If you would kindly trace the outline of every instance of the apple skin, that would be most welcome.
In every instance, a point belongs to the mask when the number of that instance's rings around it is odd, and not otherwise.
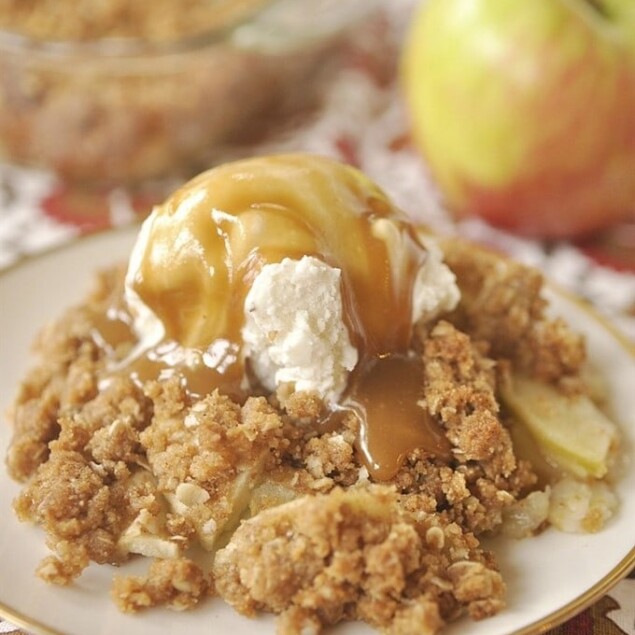
[[[427,0],[415,14],[402,56],[402,83],[410,113],[414,142],[421,148],[449,209],[459,217],[475,214],[500,227],[526,235],[549,238],[587,235],[635,212],[635,0],[509,0]]]

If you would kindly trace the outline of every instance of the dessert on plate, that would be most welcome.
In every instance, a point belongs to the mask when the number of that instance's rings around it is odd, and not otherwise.
[[[248,159],[214,168],[179,189],[144,222],[128,262],[99,273],[92,294],[43,330],[36,341],[40,360],[24,378],[12,409],[13,439],[6,458],[10,475],[25,484],[13,507],[20,519],[42,525],[52,552],[40,565],[37,574],[50,583],[69,584],[92,562],[118,565],[137,554],[153,560],[144,576],[115,575],[111,596],[124,612],[162,605],[183,610],[217,594],[242,614],[276,613],[280,634],[313,633],[344,620],[362,620],[385,633],[435,633],[463,614],[482,620],[505,607],[505,584],[492,553],[482,547],[480,537],[498,532],[525,539],[549,526],[565,531],[598,532],[618,507],[610,485],[619,440],[616,425],[602,412],[602,395],[585,362],[584,341],[561,320],[548,317],[540,273],[456,238],[440,238],[412,222],[361,172],[326,158],[296,154]]]

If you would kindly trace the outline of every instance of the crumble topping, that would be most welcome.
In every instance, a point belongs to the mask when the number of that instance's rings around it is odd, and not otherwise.
[[[492,358],[510,360],[515,366],[544,381],[556,381],[579,374],[585,359],[584,343],[580,335],[572,332],[561,319],[550,320],[545,318],[546,302],[541,293],[543,282],[542,275],[537,271],[482,248],[476,249],[459,240],[447,240],[443,245],[445,260],[457,277],[463,300],[452,320],[473,339],[487,343]]]
[[[122,302],[123,270],[119,268],[101,274],[90,297],[41,333],[36,345],[41,362],[25,377],[12,410],[14,436],[6,459],[10,474],[25,486],[13,505],[20,519],[42,525],[53,553],[42,562],[37,575],[54,584],[70,584],[90,562],[120,564],[136,554],[155,559],[144,577],[116,576],[111,594],[119,607],[128,613],[159,605],[185,610],[215,592],[246,616],[265,609],[279,615],[279,632],[285,635],[314,632],[343,620],[359,619],[394,635],[434,633],[464,613],[477,620],[494,614],[504,606],[505,586],[492,554],[480,548],[479,535],[499,530],[509,517],[532,516],[521,528],[511,528],[509,535],[528,535],[551,523],[596,531],[615,506],[603,503],[601,488],[593,488],[594,503],[586,507],[581,493],[577,521],[561,517],[566,484],[556,488],[558,508],[549,511],[550,488],[543,490],[532,461],[520,457],[511,435],[513,416],[501,403],[500,388],[513,369],[566,390],[582,390],[580,376],[584,359],[583,341],[559,321],[547,320],[540,295],[541,279],[535,272],[458,241],[447,241],[443,248],[463,294],[458,309],[416,329],[414,346],[423,361],[421,406],[440,424],[452,450],[449,459],[414,448],[396,473],[381,485],[373,482],[355,447],[359,422],[350,412],[334,422],[325,421],[326,406],[314,392],[290,392],[282,385],[276,393],[250,396],[240,403],[216,391],[199,399],[186,391],[178,373],[163,381],[140,382],[108,370],[137,343],[126,325]],[[98,316],[112,306],[122,315],[121,336],[116,346],[105,346],[98,336]],[[194,562],[191,550],[201,546],[211,553],[205,564]]]
[[[334,624],[344,619],[361,619],[392,634],[436,633],[448,618],[455,617],[465,610],[476,620],[494,614],[503,606],[504,584],[492,561],[478,547],[478,541],[454,523],[444,522],[433,514],[419,514],[415,520],[400,506],[395,492],[385,485],[367,488],[335,489],[330,494],[307,497],[264,511],[241,525],[225,548],[218,552],[213,569],[218,593],[241,613],[252,615],[259,609],[281,614],[280,633],[286,635],[304,632],[317,624]]]
[[[175,610],[185,610],[196,605],[201,598],[211,589],[204,573],[196,563],[186,558],[169,559],[153,561],[146,576],[131,576],[127,577],[115,576],[112,591],[112,597],[122,611],[132,613],[142,609],[163,605]]]

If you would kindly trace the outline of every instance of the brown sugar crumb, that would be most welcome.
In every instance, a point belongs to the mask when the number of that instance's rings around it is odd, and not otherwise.
[[[424,346],[425,388],[426,405],[430,413],[439,417],[447,431],[448,437],[455,447],[455,454],[460,462],[477,461],[491,465],[492,473],[508,476],[515,467],[515,459],[509,435],[498,419],[499,406],[495,396],[495,378],[494,363],[489,359],[480,355],[470,342],[469,337],[448,323],[442,321],[432,331]]]
[[[554,381],[579,372],[585,360],[585,351],[582,336],[572,333],[563,321],[549,319],[545,314],[547,302],[541,295],[544,280],[539,271],[502,257],[498,254],[457,239],[443,241],[443,248],[446,262],[455,274],[461,293],[461,302],[451,320],[475,340],[488,342],[491,357],[510,359],[517,368],[545,381]]]
[[[52,555],[43,559],[36,571],[38,577],[50,583],[60,585],[67,585],[77,578],[88,565],[90,560],[88,550],[82,546],[78,548],[67,541],[60,541],[56,546],[57,556]]]
[[[27,376],[21,388],[12,413],[14,436],[12,444],[7,455],[7,466],[12,477],[21,481],[26,480],[48,456],[48,443],[56,438],[60,430],[58,419],[59,414],[65,410],[75,408],[97,395],[96,379],[102,356],[97,347],[89,338],[89,323],[80,315],[70,318],[70,323],[87,331],[83,334],[75,333],[71,330],[64,335],[58,335],[39,350],[43,362],[41,366]]]
[[[504,606],[505,586],[489,555],[484,553],[473,536],[435,514],[420,514],[416,520],[403,510],[393,489],[384,485],[368,488],[336,489],[326,495],[308,496],[263,512],[242,524],[233,535],[227,547],[218,552],[214,565],[216,589],[223,598],[243,614],[252,615],[261,609],[280,614],[279,632],[285,635],[319,631],[321,627],[347,619],[359,619],[395,635],[437,633],[447,621],[466,611],[478,619],[495,613]]]
[[[90,560],[100,563],[118,563],[128,558],[128,550],[121,544],[121,537],[141,511],[154,517],[160,513],[162,502],[157,492],[154,477],[144,469],[145,462],[138,435],[151,419],[151,404],[133,382],[126,378],[115,378],[94,398],[87,400],[82,406],[66,407],[56,419],[57,436],[47,444],[48,459],[40,464],[13,504],[19,519],[37,523],[44,528],[55,556],[44,560],[37,573],[49,582],[66,583],[78,575]]]
[[[285,411],[295,421],[304,421],[316,419],[324,412],[325,408],[323,401],[317,393],[310,391],[301,391],[293,392],[289,395],[284,395],[283,390],[279,389],[278,395]]]
[[[317,482],[328,481],[329,489],[335,485],[349,486],[355,483],[359,477],[359,468],[354,449],[355,435],[351,430],[345,429],[340,431],[324,434],[310,439],[304,444],[302,456],[304,466],[306,470]],[[319,489],[314,482],[313,489]]]
[[[440,508],[445,508],[449,518],[477,534],[495,528],[501,523],[503,510],[511,504],[521,492],[528,490],[537,480],[528,463],[516,459],[509,431],[501,422],[496,394],[496,371],[494,362],[482,354],[466,335],[447,322],[441,320],[432,330],[423,345],[425,405],[429,412],[441,421],[453,446],[454,467],[428,465],[416,461],[413,468],[419,487],[408,486],[406,474],[398,475],[397,484],[401,491],[410,493],[423,492],[435,497]]]
[[[115,576],[111,594],[118,607],[125,613],[134,613],[143,609],[158,606],[165,606],[174,610],[185,610],[193,607],[208,593],[209,585],[201,568],[191,560],[184,558],[157,560],[153,561],[146,576]]]
[[[69,310],[58,320],[50,324],[40,332],[34,346],[34,352],[39,356],[39,364],[28,372],[21,384],[10,414],[13,426],[13,438],[5,460],[9,473],[14,479],[23,482],[33,475],[38,466],[46,460],[49,454],[49,442],[57,438],[60,431],[58,417],[63,412],[79,408],[97,395],[99,374],[104,364],[106,352],[98,346],[93,337],[95,315],[113,303],[121,294],[123,269],[114,268],[97,276],[95,286],[84,304]]]
[[[276,464],[276,454],[287,444],[282,437],[283,422],[280,416],[263,397],[250,397],[242,406],[215,391],[206,397],[191,404],[179,380],[177,376],[173,380],[148,384],[147,393],[154,402],[154,416],[151,424],[139,436],[150,468],[157,480],[157,486],[167,501],[169,510],[166,529],[172,534],[190,540],[197,538],[205,548],[211,550],[224,531],[231,531],[249,504],[251,493],[262,479],[265,471]]]
[[[100,563],[118,563],[128,558],[128,551],[122,549],[119,542],[122,534],[142,510],[154,514],[159,514],[160,504],[151,475],[143,470],[131,471],[121,467],[112,475],[84,457],[78,451],[53,451],[48,461],[41,466],[34,477],[15,500],[14,509],[20,519],[38,523],[47,531],[49,544],[55,552],[55,563],[49,559],[40,567],[39,574],[48,581],[57,582],[77,576],[90,560]]]

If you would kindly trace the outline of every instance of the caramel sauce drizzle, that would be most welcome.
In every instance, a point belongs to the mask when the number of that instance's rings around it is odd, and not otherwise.
[[[449,445],[440,427],[419,404],[423,382],[422,362],[407,355],[412,335],[412,290],[416,273],[427,255],[412,226],[373,183],[356,170],[323,158],[289,155],[242,161],[213,169],[188,182],[149,218],[151,239],[134,247],[142,251],[132,288],[162,322],[166,337],[126,363],[125,371],[139,382],[182,374],[187,390],[200,397],[217,388],[237,399],[246,398],[240,384],[245,372],[240,354],[244,301],[254,278],[265,264],[311,254],[342,270],[342,286],[345,317],[352,342],[360,352],[360,362],[351,377],[343,405],[356,413],[360,421],[357,449],[372,478],[385,481],[395,475],[409,452],[418,447],[433,455],[449,455]],[[120,317],[103,320],[96,328],[96,335],[113,348],[131,323]],[[377,235],[377,219],[389,219],[393,236]],[[390,239],[398,242],[399,263],[391,258]]]
[[[247,396],[242,385],[242,372],[237,362],[239,350],[232,342],[218,339],[206,351],[183,347],[173,340],[166,340],[138,355],[128,358],[118,372],[124,373],[139,385],[151,380],[165,380],[179,375],[187,392],[196,398],[202,398],[215,388],[237,401],[244,401]],[[94,342],[102,349],[114,355],[121,345],[129,349],[136,343],[137,337],[132,326],[132,318],[129,313],[110,307],[102,313],[95,312],[91,316],[92,326],[91,335]]]
[[[90,316],[92,326],[91,333],[93,340],[101,349],[106,351],[111,355],[115,354],[119,347],[128,344],[132,344],[136,338],[132,326],[132,318],[128,312],[120,307],[115,305],[107,307],[104,312],[92,312]]]
[[[358,414],[361,426],[357,441],[357,448],[370,474],[375,480],[384,481],[393,477],[409,453],[416,448],[429,454],[447,459],[451,456],[450,444],[439,425],[419,403],[423,396],[423,364],[419,356],[391,355],[384,357],[373,357],[362,361],[362,368],[354,374],[345,404]]]

